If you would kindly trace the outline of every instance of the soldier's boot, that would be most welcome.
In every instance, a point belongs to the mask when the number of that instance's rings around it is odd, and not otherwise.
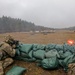
[[[68,65],[69,69],[68,74],[66,75],[75,75],[75,63],[70,64]]]
[[[3,66],[3,62],[1,60],[0,62],[0,75],[4,75]]]
[[[3,62],[3,67],[4,69],[10,65],[14,62],[12,58],[6,58]]]

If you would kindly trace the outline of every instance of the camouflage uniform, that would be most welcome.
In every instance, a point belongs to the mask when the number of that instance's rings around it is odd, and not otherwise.
[[[70,63],[72,64],[69,64],[68,68],[69,66],[69,69],[68,74],[66,75],[75,75],[75,63]]]
[[[15,56],[15,52],[16,50],[13,48],[13,45],[10,45],[14,41],[10,39],[10,37],[8,37],[8,39],[6,38],[6,40],[0,44],[0,75],[4,75],[4,71],[3,70],[8,66],[13,63],[13,60],[12,57],[14,57]],[[11,42],[10,42],[11,41]],[[10,44],[9,44],[10,43]]]

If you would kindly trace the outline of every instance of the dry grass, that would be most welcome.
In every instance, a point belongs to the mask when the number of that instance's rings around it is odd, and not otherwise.
[[[11,35],[16,39],[24,43],[28,43],[32,44],[33,43],[46,44],[51,43],[62,44],[66,42],[67,42],[68,38],[69,39],[75,40],[75,33],[73,32],[55,32],[57,33],[52,33],[45,35],[40,33],[36,34],[26,33],[12,33],[0,34],[0,41],[3,41],[5,36],[10,35]],[[63,73],[65,72],[61,69],[57,70],[51,70],[53,71],[49,70],[48,71],[41,68],[42,67],[38,67],[37,68],[36,63],[32,63],[20,61],[15,61],[13,65],[18,65],[19,66],[26,67],[28,69],[26,73],[23,74],[26,75],[61,75],[59,74],[64,75],[66,75],[66,73]],[[8,67],[6,71],[10,68],[11,67],[13,66],[10,66],[9,68]]]

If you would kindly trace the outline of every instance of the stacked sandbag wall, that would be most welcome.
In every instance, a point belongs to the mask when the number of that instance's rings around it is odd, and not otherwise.
[[[20,60],[32,62],[38,62],[39,65],[45,69],[54,69],[62,67],[64,68],[64,70],[68,68],[68,64],[70,63],[74,63],[75,61],[75,46],[71,46],[67,44],[59,45],[61,44],[50,44],[46,45],[36,44],[19,44],[19,45],[16,49],[16,54],[15,59]]]

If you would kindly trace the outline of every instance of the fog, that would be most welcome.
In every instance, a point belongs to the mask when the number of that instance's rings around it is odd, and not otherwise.
[[[32,22],[37,25],[48,27],[59,28],[70,27],[75,26],[75,0],[0,0],[0,17],[4,16],[2,15],[7,16],[9,16],[15,18],[19,18],[23,20],[25,20],[29,22],[29,21]]]

